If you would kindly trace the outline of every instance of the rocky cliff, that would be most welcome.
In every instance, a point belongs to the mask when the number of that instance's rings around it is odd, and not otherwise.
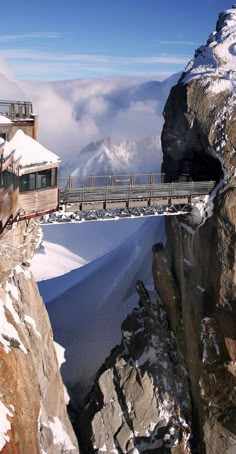
[[[99,372],[93,389],[89,395],[79,419],[79,436],[83,453],[127,453],[131,454],[144,453],[174,453],[185,454],[189,453],[189,440],[191,433],[191,405],[189,393],[187,370],[181,354],[176,351],[176,340],[174,335],[170,332],[164,308],[159,297],[154,291],[148,292],[141,281],[137,281],[137,288],[140,298],[139,308],[134,309],[132,313],[122,324],[122,342],[110,355]],[[173,287],[173,295],[177,296]]]
[[[67,415],[64,393],[54,346],[52,332],[47,313],[30,270],[30,261],[41,231],[36,220],[29,223],[21,222],[4,232],[0,239],[0,451],[4,454],[43,454],[78,453],[77,442]]]
[[[194,437],[200,442],[199,451],[213,454],[232,453],[236,451],[236,275],[236,229],[236,131],[235,127],[236,113],[236,4],[232,8],[220,14],[216,27],[216,31],[211,34],[205,46],[199,48],[177,84],[172,89],[164,110],[165,123],[162,134],[163,166],[167,181],[179,180],[186,178],[196,180],[216,180],[216,188],[212,196],[196,201],[194,213],[201,207],[197,217],[171,218],[166,221],[168,245],[168,253],[173,275],[176,279],[180,297],[179,316],[183,322],[183,332],[186,348],[186,358],[189,370],[193,408]],[[172,319],[174,314],[170,314],[170,323]]]
[[[164,110],[165,122],[162,135],[163,157],[163,170],[166,175],[166,181],[215,180],[215,187],[211,195],[201,198],[192,198],[193,210],[191,214],[177,217],[171,216],[166,220],[167,252],[161,244],[153,246],[153,276],[156,293],[147,291],[142,283],[138,282],[137,287],[140,298],[139,306],[122,324],[122,343],[113,350],[99,371],[93,387],[75,424],[78,429],[82,453],[109,453],[149,454],[186,453],[231,454],[236,452],[236,256],[236,188],[236,131],[235,127],[236,107],[235,101],[236,71],[236,6],[220,14],[215,31],[210,36],[206,45],[199,48],[177,84],[172,89]]]

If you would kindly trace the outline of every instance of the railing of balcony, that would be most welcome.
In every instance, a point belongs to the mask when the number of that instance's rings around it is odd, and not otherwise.
[[[32,107],[32,103],[28,101],[18,101],[4,100],[0,100],[0,115],[6,116],[7,117],[13,120],[16,119],[23,119],[28,118],[32,115],[33,111]]]

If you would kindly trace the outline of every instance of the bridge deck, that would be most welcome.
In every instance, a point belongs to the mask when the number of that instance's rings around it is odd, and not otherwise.
[[[89,210],[95,210],[113,208],[129,208],[150,206],[171,205],[182,205],[191,204],[191,197],[206,195],[216,186],[214,181],[204,181],[202,182],[179,182],[152,184],[143,185],[141,184],[130,185],[128,186],[118,185],[74,188],[67,188],[61,191],[60,202],[66,206],[66,210],[80,210],[84,211]]]

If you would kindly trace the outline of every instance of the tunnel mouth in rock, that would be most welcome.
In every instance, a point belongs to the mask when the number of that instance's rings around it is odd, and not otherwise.
[[[217,184],[223,176],[223,172],[222,167],[220,160],[216,158],[211,154],[209,153],[191,152],[180,161],[179,160],[178,177],[178,181],[215,181]]]

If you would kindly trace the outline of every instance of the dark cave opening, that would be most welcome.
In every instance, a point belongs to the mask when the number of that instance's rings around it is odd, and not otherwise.
[[[179,162],[178,175],[178,180],[187,181],[214,181],[218,182],[222,178],[223,174],[222,167],[220,161],[216,158],[209,154],[196,152],[191,152],[183,159]]]

